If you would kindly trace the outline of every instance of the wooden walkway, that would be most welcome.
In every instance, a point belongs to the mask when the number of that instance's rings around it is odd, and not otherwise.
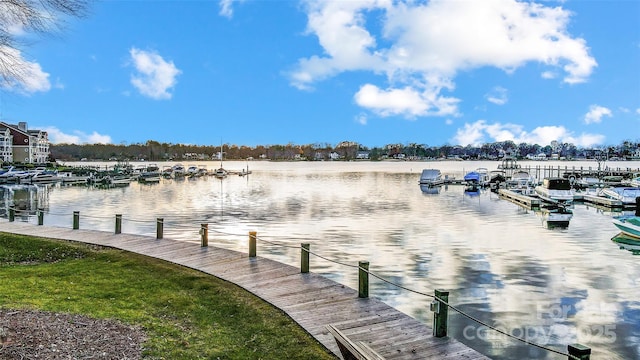
[[[314,273],[303,273],[297,268],[261,257],[250,258],[247,254],[211,246],[202,247],[197,243],[128,234],[115,234],[110,232],[42,226],[21,222],[11,222],[0,218],[0,232],[4,232],[75,241],[111,247],[146,255],[198,270],[236,284],[282,310],[327,348],[340,358],[340,352],[334,339],[325,326],[332,324],[353,341],[361,341],[386,359],[489,359],[483,355],[450,337],[438,338],[432,337],[432,328],[374,298],[358,298],[357,291]]]

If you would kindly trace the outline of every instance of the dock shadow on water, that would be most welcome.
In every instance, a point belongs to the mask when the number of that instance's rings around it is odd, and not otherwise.
[[[73,211],[80,211],[82,228],[113,231],[115,213],[123,215],[122,232],[154,235],[157,217],[165,220],[165,237],[198,242],[200,224],[208,223],[212,244],[246,252],[247,233],[252,230],[285,248],[265,243],[258,244],[260,255],[295,266],[299,265],[300,243],[309,243],[314,252],[343,263],[357,265],[359,261],[369,261],[371,270],[390,282],[371,278],[369,294],[428,324],[432,324],[431,299],[391,284],[430,294],[437,288],[449,291],[449,303],[489,326],[477,323],[453,311],[449,311],[449,335],[495,359],[558,359],[559,355],[518,341],[488,328],[493,327],[511,335],[566,353],[567,344],[578,343],[591,347],[593,359],[640,359],[640,299],[640,246],[615,236],[620,232],[612,225],[611,219],[628,210],[605,209],[576,202],[566,223],[549,221],[548,216],[533,210],[526,210],[488,190],[469,192],[460,184],[426,188],[418,184],[421,170],[435,165],[404,162],[299,163],[253,162],[251,175],[176,181],[165,179],[154,185],[133,182],[127,187],[100,189],[82,186],[40,185],[0,185],[0,216],[7,217],[9,207],[15,205],[24,211],[15,215],[18,221],[36,222],[35,214],[38,209],[45,209],[45,225],[71,227]],[[314,257],[310,269],[352,288],[358,287],[358,271]],[[498,163],[437,162],[443,172],[460,178],[464,172],[462,166],[495,168]],[[245,164],[225,160],[225,168],[243,168]],[[636,162],[624,166],[639,167]]]

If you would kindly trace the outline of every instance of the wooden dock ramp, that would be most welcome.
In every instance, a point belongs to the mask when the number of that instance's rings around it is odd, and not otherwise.
[[[484,355],[449,337],[439,338],[432,336],[432,328],[374,298],[359,298],[357,291],[314,273],[301,273],[299,268],[294,267],[261,257],[250,257],[244,253],[211,246],[202,247],[199,243],[128,234],[115,234],[110,232],[42,226],[21,222],[10,222],[0,219],[0,231],[3,232],[75,241],[111,247],[146,255],[198,270],[236,284],[282,310],[327,348],[341,358],[341,352],[330,329],[367,352],[386,359],[489,359]]]

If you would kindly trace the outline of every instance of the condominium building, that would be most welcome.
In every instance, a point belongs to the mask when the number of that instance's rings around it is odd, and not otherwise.
[[[47,162],[50,152],[49,147],[48,132],[40,130],[28,130],[26,122],[20,122],[16,125],[0,122],[0,158],[3,162],[28,163],[39,164]]]

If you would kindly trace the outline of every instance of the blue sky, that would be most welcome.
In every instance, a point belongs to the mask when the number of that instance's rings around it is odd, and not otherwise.
[[[46,129],[52,143],[143,143],[148,140],[201,145],[232,144],[253,146],[275,144],[334,144],[350,140],[371,147],[389,144],[465,145],[507,140],[547,145],[553,140],[588,147],[620,144],[623,140],[640,141],[640,2],[635,0],[525,1],[502,0],[412,1],[368,0],[320,1],[255,1],[233,0],[211,1],[156,1],[106,1],[93,3],[87,18],[68,20],[62,33],[38,38],[14,28],[15,35],[25,40],[18,58],[31,70],[25,82],[4,83],[0,95],[0,117],[11,124],[26,120],[30,128]]]

